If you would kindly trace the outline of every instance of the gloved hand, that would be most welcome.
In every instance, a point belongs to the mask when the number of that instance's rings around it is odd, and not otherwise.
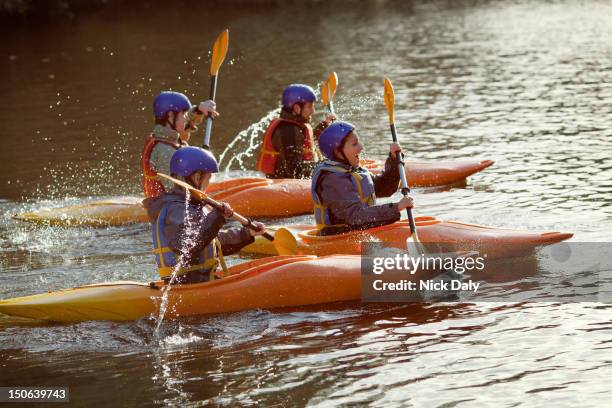
[[[333,121],[337,120],[337,116],[334,114],[329,114],[325,117],[324,121],[328,127]]]
[[[266,228],[264,224],[260,222],[254,221],[252,223],[253,226],[257,227],[257,230],[249,229],[249,233],[254,237],[256,236],[260,236],[264,234],[266,230]]]
[[[208,101],[204,101],[200,102],[197,109],[206,116],[212,116],[213,119],[219,116],[219,114],[216,110],[216,103],[212,100],[206,100]]]
[[[396,142],[395,142],[391,144],[390,147],[389,151],[393,158],[395,158],[397,153],[402,151],[400,144]]]
[[[401,199],[397,204],[398,205],[398,209],[400,212],[405,209],[408,208],[413,208],[414,204],[413,198],[409,196],[406,196]]]
[[[226,219],[230,219],[233,216],[234,212],[232,208],[229,204],[225,203],[221,203],[223,207],[222,212],[224,216]]]

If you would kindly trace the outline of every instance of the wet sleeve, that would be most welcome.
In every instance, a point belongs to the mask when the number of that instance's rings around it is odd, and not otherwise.
[[[399,168],[396,158],[389,155],[385,163],[384,171],[379,175],[373,177],[373,180],[375,188],[376,197],[388,197],[392,195],[397,191],[400,180]]]
[[[377,205],[366,208],[362,208],[358,199],[358,192],[351,179],[349,174],[330,173],[321,180],[319,189],[322,200],[328,207],[333,216],[342,222],[354,228],[367,228],[376,225],[383,225],[395,222],[400,219],[400,213],[397,208],[397,204],[389,204]]]
[[[300,173],[298,178],[310,178],[314,169],[319,163],[320,162],[302,162],[300,170],[301,173]]]
[[[328,125],[325,121],[321,121],[313,130],[313,136],[316,142],[317,140],[318,142],[321,133],[328,127]]]
[[[235,227],[219,232],[218,237],[221,244],[221,248],[224,255],[230,255],[238,252],[242,248],[250,243],[254,242],[254,237],[251,235],[246,227]]]
[[[197,259],[202,251],[218,234],[220,229],[225,223],[225,219],[221,212],[214,210],[204,217],[198,217],[195,211],[201,211],[190,207],[187,218],[185,215],[185,207],[183,203],[179,203],[172,206],[168,211],[166,229],[165,229],[168,240],[169,247],[177,254],[182,254],[188,262],[193,259]]]

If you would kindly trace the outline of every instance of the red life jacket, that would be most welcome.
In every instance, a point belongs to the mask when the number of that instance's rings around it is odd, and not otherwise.
[[[293,125],[299,127],[304,135],[303,161],[315,161],[314,141],[313,136],[313,130],[310,124],[295,121],[287,119],[276,118],[271,122],[264,135],[256,168],[268,176],[274,174],[276,167],[279,153],[274,147],[272,140],[273,135],[278,126],[283,123],[288,123]]]
[[[141,154],[141,166],[143,174],[142,182],[144,194],[146,198],[157,197],[164,193],[165,189],[163,185],[159,180],[157,176],[157,172],[151,167],[151,156],[154,148],[157,143],[162,143],[170,146],[177,150],[180,146],[179,143],[160,138],[150,135],[146,141]]]

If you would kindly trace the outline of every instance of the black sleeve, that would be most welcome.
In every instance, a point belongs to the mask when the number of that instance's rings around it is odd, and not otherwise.
[[[319,138],[321,133],[328,127],[328,125],[325,121],[321,121],[313,130],[313,136],[316,142]]]
[[[397,191],[400,180],[399,168],[396,158],[389,155],[385,162],[385,167],[383,172],[377,176],[373,176],[373,180],[375,188],[376,197],[388,197],[392,195]]]
[[[296,178],[310,178],[314,169],[319,163],[317,162],[302,162],[301,165],[300,172]]]

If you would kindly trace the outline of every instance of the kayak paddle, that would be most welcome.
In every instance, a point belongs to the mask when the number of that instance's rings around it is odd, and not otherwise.
[[[336,72],[332,72],[324,83],[321,88],[322,102],[324,106],[327,106],[330,114],[335,114],[332,100],[335,94],[338,82],[338,78]],[[316,149],[319,156],[322,155],[319,148],[317,143]]]
[[[334,114],[333,99],[336,91],[338,80],[337,74],[333,71],[323,85],[321,91],[323,104],[328,107],[330,113]]]
[[[211,198],[204,192],[183,181],[174,178],[162,173],[158,173],[158,175],[190,191],[195,197],[216,209],[222,212],[223,210],[223,204]],[[239,214],[234,212],[231,218],[237,221],[249,229],[256,231],[259,230],[253,224],[251,220]],[[274,236],[266,232],[262,235],[270,241],[275,242]]]
[[[211,83],[209,99],[214,101],[215,100],[218,75],[219,69],[225,58],[227,53],[229,37],[229,30],[227,29],[220,33],[216,39],[213,46],[210,70]],[[210,138],[212,129],[212,117],[209,115],[206,120],[206,126],[203,144],[203,148],[209,149]]]
[[[397,143],[397,135],[394,120],[394,91],[390,80],[385,77],[384,90],[384,98],[387,111],[389,115],[389,121],[392,138],[394,143]],[[406,197],[410,191],[409,188],[405,172],[405,168],[401,152],[397,152],[396,159],[398,163],[399,170],[402,188],[401,191],[403,196]],[[411,239],[418,243],[419,241],[415,223],[411,208],[406,208],[408,218],[411,232]]]

